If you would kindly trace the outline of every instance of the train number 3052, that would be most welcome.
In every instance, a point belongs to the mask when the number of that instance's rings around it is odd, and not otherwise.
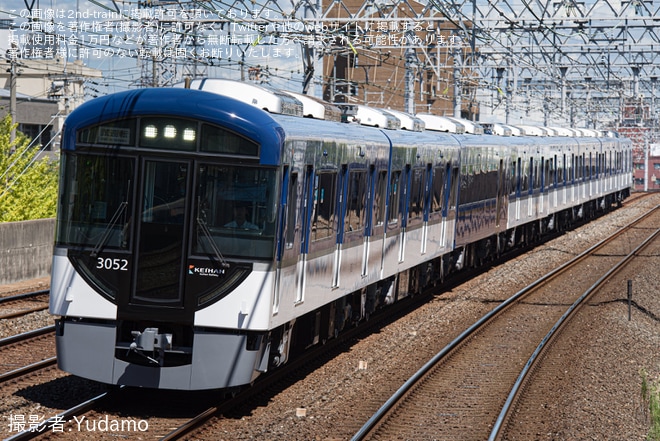
[[[107,258],[99,257],[98,256],[96,269],[101,269],[119,271],[128,271],[128,259],[111,258]]]

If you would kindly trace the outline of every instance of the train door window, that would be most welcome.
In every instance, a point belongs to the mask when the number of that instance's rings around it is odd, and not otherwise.
[[[510,168],[510,193],[515,194],[518,188],[518,181],[520,170],[519,164],[519,160],[517,161],[511,161]]]
[[[599,166],[600,156],[597,152],[596,154],[591,153],[589,154],[590,170],[590,179],[596,179],[598,176],[599,170]]]
[[[311,229],[311,241],[323,239],[331,236],[335,233],[336,209],[337,172],[332,172],[320,172],[315,176],[313,200],[314,205],[313,209]]]
[[[540,185],[540,182],[538,170],[538,161],[534,158],[530,158],[529,164],[530,182],[530,190],[538,189]]]
[[[376,184],[373,203],[374,219],[374,227],[378,227],[384,225],[386,212],[385,213],[387,192],[387,170],[383,170],[377,173]]]
[[[425,168],[414,168],[411,172],[409,201],[408,208],[408,225],[420,222],[422,218],[424,209],[426,180]]]
[[[614,171],[618,173],[619,172],[621,171],[621,153],[617,152],[614,152]]]
[[[597,179],[600,174],[602,169],[602,154],[598,153],[596,153],[594,158],[593,167],[593,177]]]
[[[291,173],[289,184],[287,199],[287,207],[285,239],[285,248],[290,249],[294,247],[295,234],[297,230],[299,217],[298,214],[299,190],[298,173]]]
[[[390,180],[389,198],[388,217],[388,224],[392,226],[398,223],[400,210],[401,196],[401,184],[402,174],[400,170],[396,170],[391,173]]]
[[[552,187],[556,187],[556,154],[553,159],[548,159],[547,164],[547,168],[548,172],[547,174],[548,178],[546,182],[546,187],[548,188]]]
[[[474,188],[474,186],[470,185],[473,180],[471,174],[472,169],[472,165],[466,162],[470,160],[467,157],[465,161],[461,163],[460,188],[460,198],[462,203],[466,203],[472,201],[472,191]]]
[[[585,180],[586,176],[586,171],[585,166],[586,168],[585,154],[581,154],[578,159],[579,161],[579,165],[578,169],[580,174],[579,176],[581,181]]]
[[[605,154],[605,161],[606,173],[607,175],[611,175],[612,173],[612,152],[610,151],[608,156],[607,151]]]
[[[450,186],[450,192],[448,200],[448,210],[452,211],[456,210],[457,203],[458,189],[459,171],[459,167],[453,166],[452,168]]]
[[[360,231],[364,230],[366,215],[367,181],[367,173],[364,169],[357,171],[350,171],[347,191],[346,212],[344,222],[344,232]]]
[[[423,202],[424,210],[423,215],[428,221],[428,216],[430,212],[431,208],[431,187],[433,183],[433,168],[432,164],[427,164],[426,169],[424,173],[423,198]]]
[[[445,194],[446,168],[442,166],[438,166],[433,169],[433,176],[431,192],[431,200],[430,213],[437,213],[441,212]]]
[[[143,199],[144,204],[142,214],[142,221],[175,224],[181,224],[183,220],[184,206],[186,191],[186,185],[187,165],[175,163],[171,164],[155,162],[148,162],[145,167],[145,181]]]
[[[621,172],[622,170],[622,155],[620,152],[616,152],[615,157],[615,168],[616,172]]]
[[[138,241],[140,253],[138,257],[135,278],[135,289],[130,301],[168,303],[179,305],[182,300],[182,293],[180,288],[185,234],[184,223],[184,214],[188,212],[186,192],[188,177],[188,164],[183,162],[169,162],[148,160],[144,163],[141,223],[139,223]]]
[[[525,192],[529,190],[529,161],[521,161],[519,165],[521,166],[520,175],[520,188],[521,192]]]

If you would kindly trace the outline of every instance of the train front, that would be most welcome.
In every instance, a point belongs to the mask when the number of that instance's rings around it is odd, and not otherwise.
[[[104,383],[156,388],[191,390],[225,388],[248,384],[267,368],[269,314],[272,309],[274,255],[280,154],[283,137],[278,124],[263,111],[215,94],[184,89],[147,89],[116,94],[90,101],[73,112],[66,121],[62,145],[60,189],[52,273],[50,313],[56,316],[57,363],[62,370]]]

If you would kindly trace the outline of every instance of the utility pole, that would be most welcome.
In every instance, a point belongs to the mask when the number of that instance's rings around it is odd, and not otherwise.
[[[415,114],[415,102],[414,98],[415,90],[415,77],[417,61],[415,49],[408,47],[405,52],[405,81],[404,102],[404,106],[406,113]],[[413,31],[409,31],[410,35]]]
[[[10,94],[9,113],[11,118],[12,128],[10,134],[10,145],[14,142],[16,135],[15,123],[17,118],[16,113],[16,95],[17,83],[16,78],[18,74],[16,66],[16,61],[12,58],[11,60],[7,60],[10,62],[10,67],[8,71],[10,75]]]
[[[462,48],[459,46],[453,48],[453,80],[454,84],[453,109],[453,116],[457,118],[461,118],[462,100],[462,74],[461,70],[462,64]]]

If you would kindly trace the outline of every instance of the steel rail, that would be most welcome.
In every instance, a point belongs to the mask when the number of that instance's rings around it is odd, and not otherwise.
[[[49,367],[57,363],[57,357],[51,357],[46,359],[45,359],[17,369],[1,374],[0,375],[0,384],[10,380],[27,374],[35,371]]]
[[[47,289],[48,290],[42,290],[33,292],[25,293],[14,295],[4,297],[0,297],[0,304],[10,302],[10,301],[21,300],[32,297],[36,297],[42,295],[49,294],[51,290]]]
[[[622,268],[631,260],[636,256],[638,252],[649,245],[660,233],[660,229],[658,229],[601,277],[576,300],[559,319],[542,340],[525,364],[511,390],[491,431],[488,441],[495,441],[498,437],[502,428],[502,425],[508,415],[524,381],[535,363],[546,346],[552,339],[560,328],[565,324],[593,293],[603,285],[611,276]]]
[[[350,441],[363,441],[378,423],[412,388],[425,375],[446,356],[491,319],[530,291],[546,282],[569,268],[577,262],[583,259],[621,234],[653,214],[656,210],[660,209],[660,205],[657,205],[644,214],[635,219],[628,225],[618,230],[614,233],[538,279],[509,298],[490,311],[463,332],[426,363],[396,391],[352,437]]]
[[[11,336],[0,339],[0,347],[6,346],[15,343],[55,331],[55,325],[51,325],[23,333]]]

